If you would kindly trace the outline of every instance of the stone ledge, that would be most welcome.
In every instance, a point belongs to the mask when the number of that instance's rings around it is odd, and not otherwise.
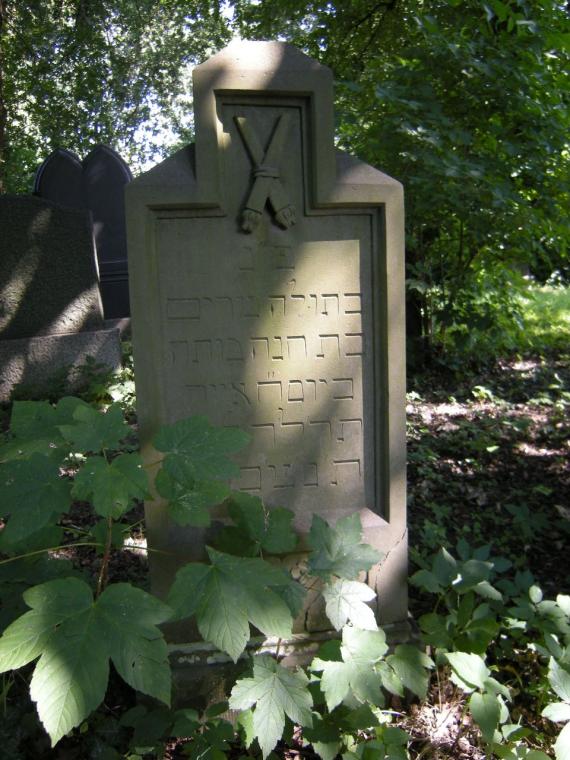
[[[77,388],[78,374],[77,369],[90,356],[98,363],[106,366],[113,370],[120,369],[121,363],[120,329],[116,328],[0,341],[0,402],[8,402],[12,391],[16,385],[23,384],[33,386],[35,391],[48,390],[58,372],[67,369],[66,382],[68,391],[72,392]]]
[[[174,686],[173,695],[174,703],[204,709],[209,705],[224,700],[235,680],[241,673],[253,654],[267,653],[275,655],[278,650],[281,663],[288,667],[306,666],[312,660],[321,644],[329,640],[341,637],[338,632],[331,630],[322,632],[294,634],[290,639],[267,638],[262,636],[251,638],[245,650],[236,663],[226,654],[222,652],[213,645],[202,641],[185,644],[172,644],[168,646]],[[406,620],[381,626],[386,635],[390,649],[401,643],[417,643],[419,639],[416,626],[412,618]],[[226,718],[232,719],[233,715],[227,714]]]

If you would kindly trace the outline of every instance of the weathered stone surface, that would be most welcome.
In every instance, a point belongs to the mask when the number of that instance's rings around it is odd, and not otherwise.
[[[0,257],[0,339],[15,339],[103,328],[103,316],[98,284],[98,276],[89,220],[85,212],[64,208],[53,203],[33,196],[9,196],[0,196],[0,227],[2,234]]]
[[[36,174],[33,192],[44,198],[65,206],[90,211],[101,280],[101,290],[105,315],[109,319],[129,316],[128,272],[127,263],[124,197],[124,186],[132,180],[132,175],[128,166],[118,153],[108,146],[99,145],[81,162],[77,155],[68,150],[57,149],[42,163]]]
[[[16,385],[23,384],[37,394],[53,391],[54,376],[61,370],[65,370],[65,383],[68,392],[73,392],[82,378],[77,369],[85,363],[88,357],[92,357],[96,362],[113,370],[118,370],[121,366],[120,330],[116,328],[66,334],[52,335],[22,339],[0,341],[0,402],[9,401],[11,392]]]
[[[252,432],[253,441],[240,458],[241,477],[233,487],[261,496],[270,507],[280,505],[294,510],[297,530],[305,534],[315,513],[332,522],[347,514],[360,513],[366,540],[388,556],[367,578],[378,594],[378,616],[385,623],[404,621],[407,615],[404,416],[405,401],[403,197],[401,185],[386,175],[333,148],[332,73],[284,43],[239,42],[233,44],[194,71],[196,142],[140,177],[126,188],[132,318],[140,431],[147,458],[155,460],[148,441],[160,425],[193,414],[205,414],[213,424],[239,426]],[[178,563],[201,556],[205,532],[169,525],[164,507],[158,502],[146,506],[150,544],[171,553],[170,558],[151,557],[154,589],[165,593]],[[317,613],[308,628],[322,629],[322,616]],[[184,631],[176,631],[177,640],[184,641]]]

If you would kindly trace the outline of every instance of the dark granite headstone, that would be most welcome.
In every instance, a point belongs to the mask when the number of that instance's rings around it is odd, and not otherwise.
[[[0,196],[0,366],[0,401],[8,401],[15,386],[22,383],[39,391],[47,391],[54,376],[64,370],[69,391],[73,391],[80,376],[78,369],[90,355],[98,363],[116,370],[120,365],[119,329],[105,329],[91,225],[88,212],[59,205],[31,195],[17,196]]]
[[[72,210],[35,196],[0,196],[0,228],[2,232],[0,263],[0,336],[2,340],[75,332],[103,327],[103,318],[91,229],[86,211]]]
[[[34,193],[42,197],[73,208],[82,208],[91,212],[101,284],[101,292],[105,317],[109,319],[128,316],[130,312],[129,305],[124,199],[124,186],[131,181],[132,175],[129,168],[119,154],[107,146],[99,145],[81,162],[73,152],[61,149],[54,151],[39,168],[35,178]]]
[[[100,271],[103,305],[106,318],[124,317],[130,315],[129,302],[127,252],[125,216],[124,187],[133,179],[128,166],[118,154],[109,147],[101,145],[95,148],[83,161],[83,173],[84,189],[87,205],[92,215],[95,242]]]
[[[36,173],[34,187],[34,193],[41,197],[67,207],[85,210],[86,206],[83,189],[83,167],[79,158],[76,154],[68,150],[58,148],[42,163]]]

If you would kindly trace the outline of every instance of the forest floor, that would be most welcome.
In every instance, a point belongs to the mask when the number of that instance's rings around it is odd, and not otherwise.
[[[502,363],[483,377],[475,377],[459,385],[437,378],[424,377],[408,395],[408,502],[411,550],[423,554],[444,545],[451,549],[461,537],[473,546],[492,544],[493,554],[507,557],[517,569],[530,569],[546,593],[568,593],[570,589],[568,554],[570,534],[570,357],[558,357],[550,361],[529,359]]]

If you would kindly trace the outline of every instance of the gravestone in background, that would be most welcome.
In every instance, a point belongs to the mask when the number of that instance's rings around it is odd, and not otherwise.
[[[21,383],[32,384],[38,389],[52,377],[56,370],[66,366],[75,367],[84,362],[88,355],[113,368],[120,367],[120,347],[117,330],[104,330],[102,309],[91,226],[86,212],[66,208],[33,196],[6,196],[0,196],[0,228],[2,232],[0,247],[0,400],[7,401],[14,385]]]
[[[150,462],[157,457],[147,444],[159,426],[193,414],[206,415],[213,424],[238,426],[252,433],[252,442],[240,458],[241,478],[233,487],[262,497],[267,505],[293,509],[297,529],[306,534],[315,513],[331,522],[358,511],[367,541],[387,556],[367,577],[378,594],[378,617],[384,624],[404,622],[407,617],[404,416],[405,402],[403,194],[399,182],[333,148],[332,73],[286,43],[236,42],[194,70],[196,142],[136,179],[126,190],[132,318],[139,422],[143,446]],[[150,555],[154,591],[165,594],[178,563],[202,557],[204,533],[169,524],[164,507],[158,502],[146,505],[150,545],[174,556]],[[306,636],[323,628],[322,616],[308,614]]]
[[[82,162],[73,152],[63,149],[56,149],[42,164],[35,175],[34,194],[69,208],[84,209],[91,212],[94,236],[100,275],[100,283],[105,317],[109,319],[129,316],[128,272],[127,261],[124,198],[124,187],[133,179],[130,169],[120,155],[107,146],[101,145],[94,148]]]

